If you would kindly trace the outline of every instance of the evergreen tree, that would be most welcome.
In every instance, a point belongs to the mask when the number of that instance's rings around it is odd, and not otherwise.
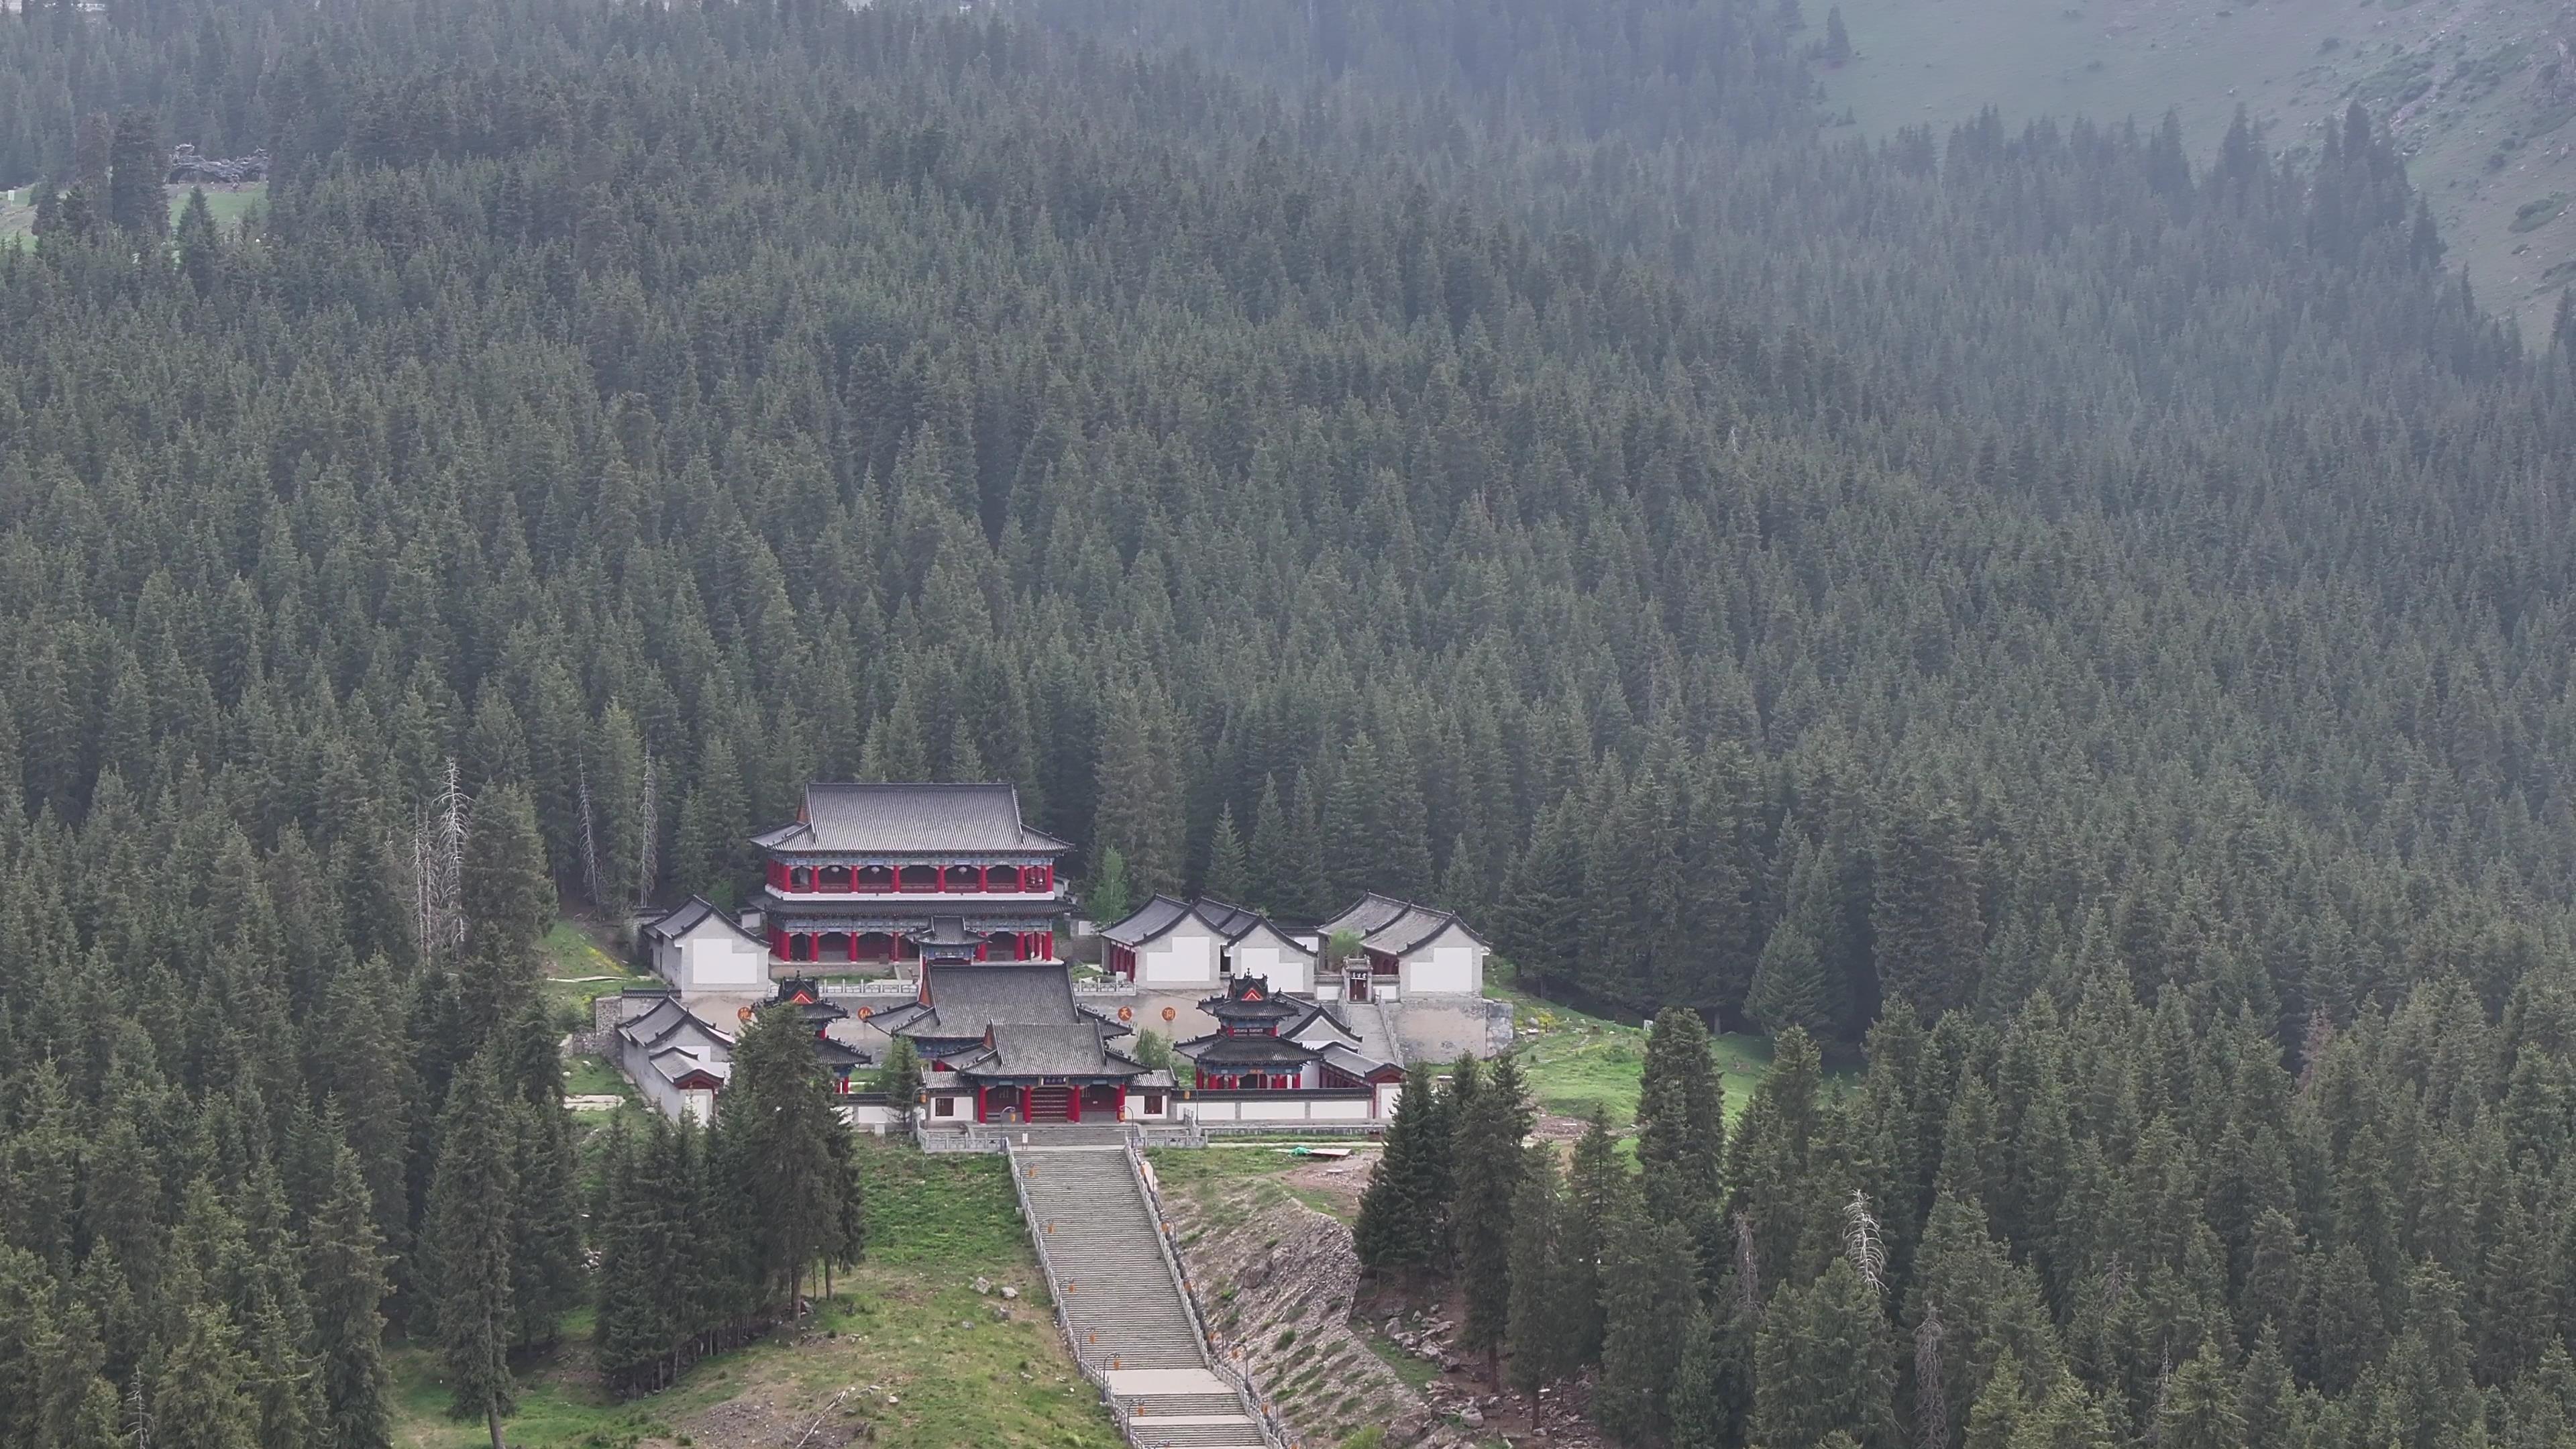
[[[1571,1154],[1558,1254],[1561,1284],[1554,1294],[1556,1310],[1563,1315],[1564,1359],[1569,1374],[1601,1361],[1605,1328],[1602,1277],[1611,1225],[1632,1209],[1637,1186],[1622,1162],[1605,1114],[1597,1108]]]
[[[1522,1145],[1534,1120],[1516,1064],[1507,1056],[1496,1061],[1488,1079],[1469,1097],[1454,1123],[1449,1212],[1456,1268],[1465,1303],[1458,1339],[1462,1347],[1486,1353],[1489,1379],[1500,1385],[1499,1358],[1509,1327],[1512,1286],[1513,1207],[1518,1197],[1527,1157]]]
[[[207,297],[217,288],[217,268],[220,264],[220,243],[204,191],[200,188],[192,188],[177,228],[177,241],[182,270],[199,298]],[[134,763],[142,763],[137,755]]]
[[[1694,1304],[1679,1336],[1678,1360],[1670,1403],[1670,1441],[1674,1449],[1719,1449],[1731,1442],[1723,1390],[1720,1351],[1707,1309]]]
[[[374,1197],[356,1151],[341,1143],[333,1153],[329,1191],[311,1225],[305,1268],[314,1317],[309,1354],[316,1363],[323,1409],[315,1440],[322,1449],[385,1449],[389,1444],[389,1379],[380,1343],[384,1321],[379,1309],[389,1290],[374,1215]]]
[[[1842,1432],[1866,1449],[1892,1449],[1897,1440],[1893,1401],[1894,1370],[1885,1321],[1874,1293],[1850,1261],[1838,1256],[1816,1282],[1783,1288],[1773,1300],[1758,1339],[1755,1390],[1755,1429],[1765,1444],[1812,1444]]]
[[[1931,1017],[1965,1001],[1984,949],[1975,852],[1954,809],[1946,804],[1925,812],[1899,811],[1878,845],[1877,890],[1870,917],[1880,989],[1887,998],[1906,1000]]]
[[[238,1345],[238,1334],[220,1307],[202,1304],[186,1311],[176,1338],[164,1354],[150,1399],[150,1422],[153,1442],[219,1449],[259,1449],[259,1413],[244,1384],[252,1372]]]
[[[1629,1205],[1610,1222],[1600,1276],[1604,1323],[1601,1376],[1594,1397],[1594,1414],[1604,1429],[1615,1437],[1632,1441],[1667,1434],[1684,1338],[1674,1325],[1687,1325],[1698,1310],[1698,1271],[1689,1234],[1679,1223],[1658,1223],[1639,1207]]]
[[[430,1306],[456,1417],[482,1417],[495,1449],[504,1449],[501,1419],[512,1410],[515,1388],[507,1360],[517,1318],[512,1298],[516,1184],[514,1171],[516,1111],[489,1056],[478,1056],[457,1074],[440,1120],[440,1143],[423,1234],[432,1267]]]
[[[763,1007],[738,1042],[718,1121],[719,1153],[742,1198],[746,1243],[769,1301],[795,1312],[807,1272],[838,1238],[842,1201],[849,1180],[830,1139],[847,1131],[834,1108],[810,1038],[793,1006]]]
[[[1694,1009],[1677,1006],[1665,1008],[1652,1023],[1642,1064],[1637,1119],[1637,1154],[1647,1209],[1655,1218],[1688,1224],[1706,1252],[1721,1202],[1720,1174],[1725,1152],[1723,1085],[1714,1061],[1706,1025]]]
[[[1510,1209],[1509,1288],[1505,1342],[1509,1348],[1509,1385],[1529,1400],[1531,1412],[1536,1414],[1538,1390],[1565,1377],[1575,1366],[1566,1305],[1558,1296],[1569,1277],[1562,1259],[1561,1224],[1564,1189],[1554,1150],[1543,1142],[1530,1147]]]
[[[1229,903],[1242,904],[1252,902],[1254,889],[1248,849],[1235,824],[1231,804],[1221,807],[1209,844],[1208,863],[1202,879],[1201,894]]]
[[[1125,857],[1115,845],[1102,847],[1096,870],[1086,885],[1082,895],[1082,905],[1091,918],[1105,925],[1121,920],[1135,909]]]
[[[1362,1267],[1372,1273],[1417,1272],[1438,1266],[1442,1259],[1447,1185],[1448,1124],[1440,1094],[1427,1069],[1417,1066],[1409,1072],[1383,1139],[1382,1149],[1362,1195],[1353,1231],[1355,1252]]]
[[[910,1037],[896,1034],[890,1041],[880,1071],[883,1090],[898,1110],[909,1111],[917,1103],[923,1084],[923,1069],[919,1055]]]
[[[162,185],[170,154],[161,141],[157,122],[150,112],[130,107],[117,118],[110,147],[107,204],[108,219],[119,229],[140,238],[153,239],[168,235],[169,213]]]

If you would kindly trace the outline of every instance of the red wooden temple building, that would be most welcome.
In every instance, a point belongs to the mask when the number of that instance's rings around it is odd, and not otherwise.
[[[1008,784],[820,783],[808,785],[796,821],[753,838],[767,856],[766,883],[758,901],[773,963],[874,965],[907,962],[1052,962],[1065,899],[1055,866],[1069,843],[1025,825],[1015,789]]]

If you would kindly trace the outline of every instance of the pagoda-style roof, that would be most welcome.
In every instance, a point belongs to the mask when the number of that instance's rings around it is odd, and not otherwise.
[[[1130,1079],[1147,1072],[1141,1064],[1107,1049],[1097,1022],[1066,1026],[997,1025],[989,1029],[984,1045],[951,1059],[949,1065],[960,1075],[979,1078],[1074,1077]]]
[[[779,982],[774,1004],[793,1006],[804,1024],[819,1030],[830,1022],[847,1018],[850,1014],[847,1009],[823,998],[818,981],[808,978],[791,978]]]
[[[918,930],[907,933],[909,939],[918,945],[926,947],[950,947],[971,949],[984,943],[982,938],[966,931],[963,915],[938,915],[932,917],[928,930]]]
[[[763,849],[823,853],[1056,855],[1072,849],[1069,843],[1024,824],[1015,787],[1001,783],[815,783],[808,785],[797,821],[752,838]]]
[[[813,1040],[816,1060],[828,1069],[844,1069],[868,1063],[872,1059],[864,1051],[829,1037],[818,1037]]]
[[[1197,1003],[1200,1010],[1221,1021],[1236,1024],[1273,1023],[1306,1016],[1306,1006],[1291,998],[1271,994],[1266,977],[1238,977],[1231,982],[1226,992],[1203,999]]]
[[[1487,944],[1454,913],[1370,892],[1356,904],[1319,926],[1319,938],[1326,941],[1344,929],[1360,933],[1365,950],[1389,955],[1401,955],[1425,943],[1453,924],[1480,944]]]
[[[1266,1035],[1232,1036],[1217,1034],[1178,1044],[1173,1051],[1204,1068],[1222,1068],[1299,1065],[1320,1059],[1322,1053],[1294,1041]]]

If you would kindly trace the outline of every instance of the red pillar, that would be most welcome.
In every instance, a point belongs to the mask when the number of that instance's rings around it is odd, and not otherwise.
[[[1081,1119],[1083,1089],[1079,1086],[1074,1086],[1069,1090],[1068,1121],[1078,1123]]]
[[[984,1085],[978,1084],[976,1088],[975,1103],[975,1119],[979,1124],[988,1120]]]

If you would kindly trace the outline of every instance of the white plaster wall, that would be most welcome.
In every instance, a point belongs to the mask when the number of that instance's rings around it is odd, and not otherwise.
[[[1219,942],[1213,933],[1198,925],[1194,918],[1137,951],[1137,979],[1139,986],[1213,986],[1218,979]]]
[[[1313,963],[1311,959],[1277,942],[1263,939],[1263,933],[1255,932],[1234,948],[1235,975],[1267,978],[1274,992],[1303,994],[1313,990]]]
[[[1402,967],[1405,994],[1474,994],[1481,989],[1482,949],[1454,925],[1403,959]]]
[[[682,943],[656,938],[652,947],[654,971],[673,986],[684,986],[685,954]]]
[[[1375,1114],[1378,1118],[1387,1119],[1392,1117],[1405,1085],[1399,1082],[1383,1083],[1374,1085],[1375,1101]]]
[[[684,943],[687,978],[676,983],[685,991],[716,991],[759,987],[765,984],[767,975],[766,948],[720,927],[697,934]]]

